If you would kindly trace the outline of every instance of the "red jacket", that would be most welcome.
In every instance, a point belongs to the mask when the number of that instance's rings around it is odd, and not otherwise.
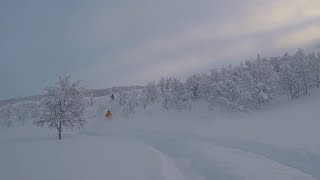
[[[107,119],[111,119],[112,117],[112,113],[111,112],[107,112],[105,116]]]

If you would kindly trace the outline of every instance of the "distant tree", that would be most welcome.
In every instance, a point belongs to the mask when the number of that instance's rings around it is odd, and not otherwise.
[[[312,79],[315,84],[319,89],[320,85],[320,53],[317,54],[317,55],[314,53],[312,53],[308,55],[309,63],[310,63],[309,66],[311,71],[310,72]]]
[[[168,110],[169,108],[168,102],[170,91],[170,87],[172,83],[173,79],[171,78],[167,78],[161,77],[161,78],[158,85],[160,90],[160,95],[162,99],[162,105],[165,110]]]
[[[88,100],[88,104],[90,107],[94,106],[95,102],[94,96],[92,95],[90,95]]]
[[[203,74],[201,79],[200,88],[200,94],[202,94],[202,96],[207,97],[211,94],[212,91],[214,91],[217,85],[217,84],[220,80],[220,72],[216,69],[211,69],[210,72],[210,74]]]
[[[191,110],[191,102],[192,92],[189,92],[185,87],[184,83],[180,81],[176,78],[172,78],[172,80],[169,87],[168,96],[168,102],[169,108],[178,110],[179,111],[185,110],[186,109]]]
[[[131,87],[130,89],[126,90],[120,91],[119,96],[119,105],[123,113],[126,117],[129,117],[130,114],[134,114],[136,109],[139,105],[139,101],[138,96],[139,94],[136,89]]]
[[[293,55],[292,59],[294,64],[294,69],[296,76],[297,74],[299,87],[300,90],[301,88],[305,95],[307,95],[309,91],[308,91],[311,84],[311,78],[310,71],[311,73],[309,66],[308,68],[307,58],[303,50],[302,49],[298,49],[298,51]]]
[[[0,126],[3,127],[11,127],[13,124],[13,108],[11,104],[8,105],[1,108],[0,109]]]
[[[128,91],[122,90],[120,92],[119,90],[119,95],[118,102],[120,107],[122,107],[126,105],[129,98],[129,96],[127,92]]]
[[[273,66],[274,72],[278,73],[282,70],[280,68],[281,64],[281,60],[280,57],[271,57],[270,60],[270,64]]]
[[[191,76],[187,79],[185,84],[187,91],[191,93],[192,97],[192,99],[199,99],[200,97],[200,90],[201,76],[199,74],[195,74]]]
[[[213,106],[217,103],[219,106],[220,104],[221,109],[226,109],[230,111],[244,111],[243,105],[241,100],[242,98],[242,93],[241,84],[242,80],[240,76],[236,70],[233,66],[229,65],[226,69],[226,67],[222,68],[217,79],[217,81],[214,85],[209,99],[210,104]]]
[[[33,102],[29,104],[30,111],[29,113],[29,117],[32,119],[36,119],[40,117],[41,113],[41,108],[39,102]]]
[[[16,105],[13,108],[13,112],[15,119],[21,123],[23,127],[25,124],[25,119],[29,117],[29,116],[32,111],[32,107],[29,107],[29,103],[24,103]]]
[[[246,78],[246,84],[245,84],[249,91],[254,104],[253,105],[254,108],[262,108],[263,104],[269,101],[270,102],[274,94],[273,94],[277,84],[278,78],[277,73],[275,72],[273,67],[266,58],[261,58],[259,54],[256,60],[252,62],[248,61],[246,63],[246,67],[245,69],[248,73],[248,78]]]
[[[286,94],[290,94],[292,100],[300,98],[299,97],[299,91],[298,76],[295,71],[295,65],[293,61],[292,60],[292,56],[286,53],[281,59],[282,63],[280,66],[279,81],[279,85],[283,90]]]
[[[158,96],[158,90],[156,84],[153,82],[151,82],[147,84],[142,90],[140,100],[143,107],[145,110],[147,107],[147,106],[153,103],[157,100]]]
[[[80,81],[73,82],[70,80],[70,76],[62,76],[64,77],[59,77],[59,79],[54,86],[50,86],[45,88],[46,94],[43,104],[43,111],[40,119],[35,121],[34,123],[39,126],[43,127],[44,125],[48,125],[49,128],[56,128],[58,132],[59,139],[61,139],[62,133],[63,128],[68,128],[72,129],[76,127],[83,127],[86,122],[82,117],[84,110],[83,100],[84,96],[83,93],[83,89],[80,85]]]
[[[138,95],[139,95],[136,89],[132,88],[127,92],[128,94],[127,109],[129,114],[134,113],[135,113],[135,109],[139,106]]]

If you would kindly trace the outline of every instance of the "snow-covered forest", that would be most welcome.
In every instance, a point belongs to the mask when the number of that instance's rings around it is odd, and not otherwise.
[[[310,94],[310,88],[320,88],[320,52],[305,53],[303,49],[298,49],[296,53],[290,55],[287,53],[282,56],[270,57],[269,58],[258,55],[256,59],[242,62],[237,65],[229,65],[218,69],[212,68],[209,73],[202,73],[195,74],[187,78],[184,82],[175,77],[163,77],[157,82],[151,82],[144,86],[136,86],[108,89],[107,91],[97,90],[85,91],[88,93],[83,93],[84,98],[82,103],[85,107],[87,118],[99,116],[109,109],[117,116],[123,116],[129,118],[129,116],[140,110],[148,111],[155,104],[160,104],[163,111],[195,111],[198,102],[204,102],[208,104],[206,108],[217,111],[246,112],[260,110],[269,105],[284,97],[294,100],[298,99],[302,96]],[[43,117],[43,101],[46,97],[37,96],[35,100],[30,99],[19,101],[9,102],[0,106],[0,118],[1,126],[5,127],[16,126],[24,126],[27,120],[37,121]],[[110,95],[114,94],[115,98],[111,100]]]

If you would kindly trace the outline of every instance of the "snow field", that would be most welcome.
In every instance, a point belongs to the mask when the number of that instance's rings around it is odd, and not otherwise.
[[[257,112],[249,114],[226,114],[208,111],[196,112],[169,112],[165,113],[161,111],[139,112],[129,119],[123,119],[115,116],[112,121],[107,121],[100,117],[88,120],[88,125],[80,131],[64,131],[62,140],[58,142],[56,131],[43,128],[31,127],[4,129],[0,130],[0,179],[7,180],[50,180],[91,179],[98,180],[102,179],[121,180],[210,180],[214,179],[227,180],[320,180],[320,143],[319,139],[320,115],[320,93],[316,93],[311,97],[307,97],[293,103],[278,105],[261,112]]]

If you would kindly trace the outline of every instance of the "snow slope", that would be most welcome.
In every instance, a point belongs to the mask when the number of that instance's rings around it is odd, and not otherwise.
[[[150,112],[139,112],[129,120],[114,117],[113,121],[107,121],[100,119],[89,120],[88,126],[80,131],[70,132],[64,132],[63,140],[58,141],[54,130],[31,127],[4,129],[0,130],[0,179],[7,180],[56,180],[84,179],[139,180],[209,180],[213,179],[228,180],[271,180],[320,180],[320,128],[320,92],[314,92],[312,96],[304,98],[298,101],[279,104],[262,111],[249,114],[226,114],[207,111],[186,112],[182,113],[172,112],[164,113],[155,109]]]

